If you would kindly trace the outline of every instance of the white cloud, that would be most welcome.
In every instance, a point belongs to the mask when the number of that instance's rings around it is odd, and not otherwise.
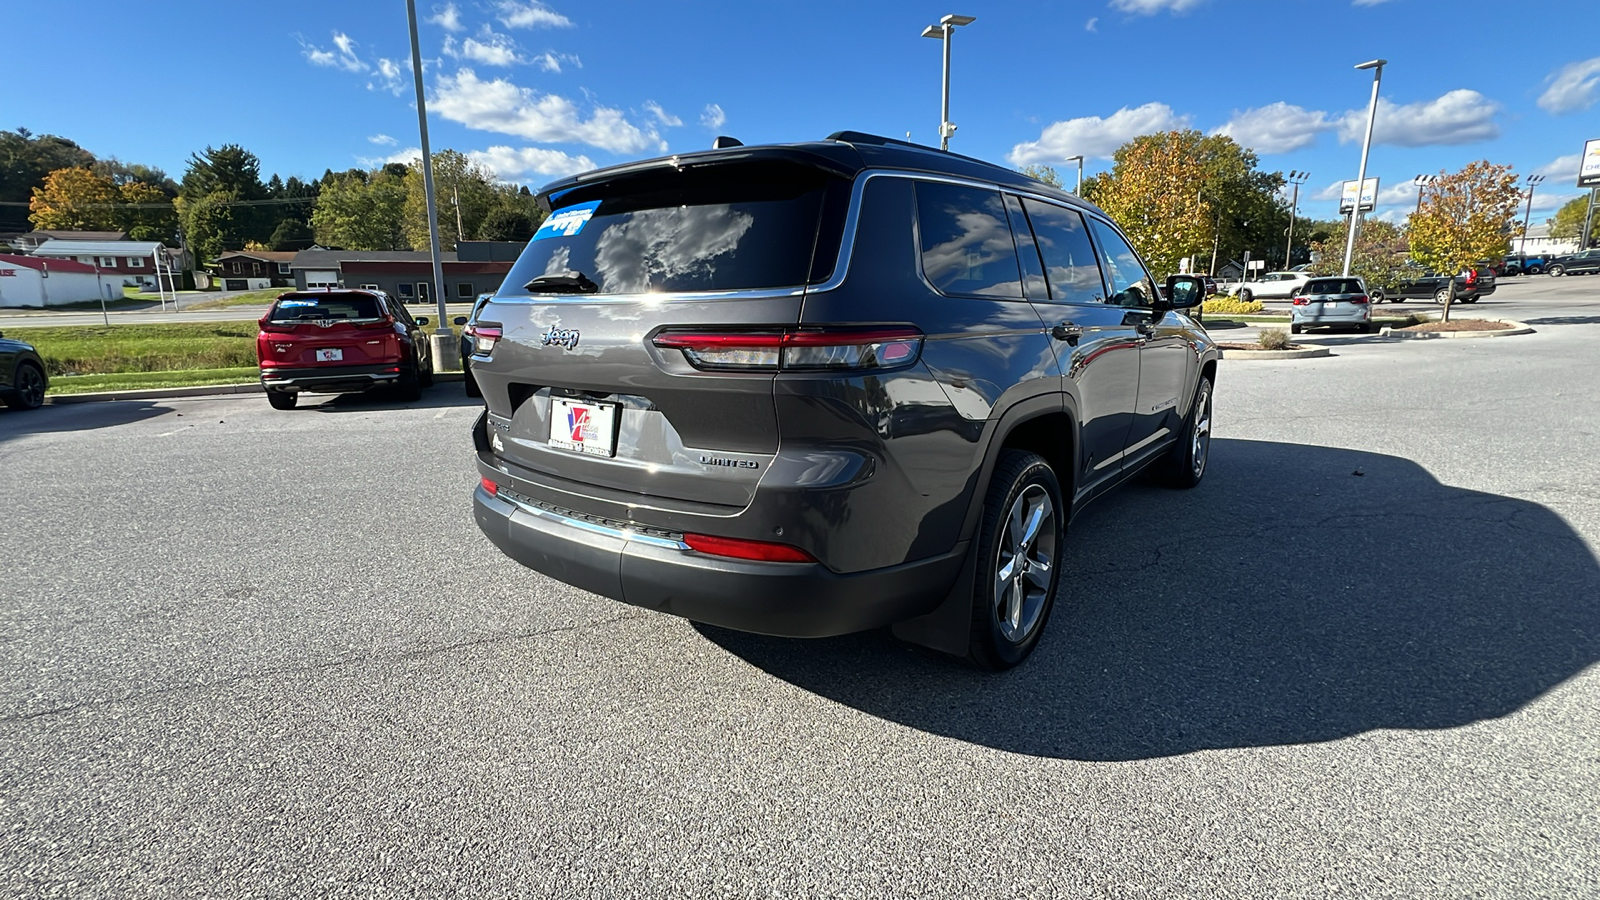
[[[474,161],[493,171],[497,177],[504,181],[511,181],[530,174],[551,178],[569,175],[595,168],[595,163],[586,155],[573,156],[557,150],[531,147],[515,148],[498,144],[483,151],[470,151],[467,155]]]
[[[1574,153],[1559,157],[1550,163],[1535,170],[1529,174],[1546,176],[1546,178],[1564,180],[1575,183],[1580,171],[1581,159],[1581,154]]]
[[[521,62],[515,42],[508,36],[494,32],[491,28],[485,25],[477,37],[469,37],[457,43],[453,37],[447,37],[443,47],[445,55],[493,66],[507,67]]]
[[[1284,153],[1303,148],[1314,143],[1319,133],[1335,127],[1323,111],[1312,111],[1280,101],[1266,106],[1235,113],[1230,121],[1212,132],[1229,136],[1241,145],[1261,153]]]
[[[1108,117],[1082,117],[1053,123],[1044,129],[1039,140],[1016,144],[1007,158],[1013,165],[1054,164],[1071,155],[1082,155],[1086,157],[1109,157],[1123,144],[1134,137],[1186,127],[1188,117],[1177,116],[1168,105],[1154,102],[1130,109],[1125,107]]]
[[[369,168],[377,168],[386,164],[395,163],[408,165],[415,160],[420,160],[422,153],[420,147],[408,147],[385,156],[373,157],[357,157],[358,162]]]
[[[578,68],[582,68],[582,62],[578,56],[570,54],[559,54],[551,52],[546,52],[532,58],[530,61],[544,71],[559,74],[562,70],[563,63],[569,63]]]
[[[1535,192],[1532,205],[1532,210],[1535,215],[1541,212],[1551,212],[1558,209],[1575,199],[1587,196],[1587,192],[1572,192],[1550,191],[1544,190],[1541,185]],[[1536,224],[1540,221],[1535,217],[1532,222]]]
[[[334,32],[332,37],[335,49],[329,50],[312,45],[300,39],[303,53],[312,64],[320,66],[333,67],[352,72],[366,72],[368,68],[355,52],[355,42],[347,35],[341,32]]]
[[[1097,32],[1098,17],[1090,17],[1085,24],[1085,30],[1089,32]]]
[[[1373,139],[1373,143],[1409,147],[1468,144],[1499,137],[1500,129],[1494,118],[1501,106],[1476,91],[1458,88],[1434,100],[1400,105],[1380,97]],[[1339,140],[1344,143],[1359,142],[1363,139],[1367,120],[1367,109],[1347,111],[1338,121]]]
[[[426,21],[438,25],[445,30],[451,32],[461,32],[465,26],[461,23],[459,8],[453,3],[448,3],[442,7],[435,7],[433,16],[429,17]]]
[[[1111,0],[1111,7],[1126,12],[1142,15],[1153,15],[1165,10],[1169,10],[1173,12],[1183,12],[1200,4],[1203,0]]]
[[[713,103],[705,106],[700,118],[701,124],[712,131],[721,129],[726,122],[726,115],[720,105]]]
[[[392,146],[397,143],[396,139],[386,134],[379,133],[368,137],[367,140],[371,143],[381,146]]]
[[[1357,6],[1375,6],[1389,1],[1387,0],[1352,0],[1352,5]]]
[[[1549,77],[1550,85],[1537,101],[1540,107],[1553,114],[1562,114],[1586,110],[1600,99],[1600,56],[1591,59],[1567,64]]]
[[[654,116],[663,126],[672,127],[682,126],[682,118],[667,113],[662,106],[654,101],[648,101],[643,104],[643,108]]]
[[[385,90],[397,96],[407,88],[412,86],[410,60],[398,61],[379,57],[370,72],[373,77],[368,84],[368,89]]]
[[[436,86],[436,96],[429,101],[430,108],[443,117],[471,128],[519,136],[533,141],[582,143],[618,153],[630,153],[661,144],[659,136],[653,129],[642,129],[629,122],[620,110],[597,106],[586,120],[572,101],[554,94],[541,94],[503,79],[481,80],[469,68],[462,68],[453,75],[441,75]]]
[[[1325,187],[1318,190],[1311,195],[1310,199],[1318,201],[1328,201],[1339,200],[1342,194],[1343,180],[1333,182]]]
[[[541,28],[573,27],[573,22],[565,16],[558,13],[536,0],[528,0],[522,3],[515,0],[502,0],[496,4],[499,19],[507,28]]]

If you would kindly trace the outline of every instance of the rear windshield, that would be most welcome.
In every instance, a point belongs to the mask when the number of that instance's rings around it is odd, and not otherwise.
[[[505,280],[505,291],[518,291],[535,278],[583,275],[586,292],[617,294],[746,290],[795,286],[827,280],[837,257],[850,182],[810,167],[789,162],[761,161],[676,169],[656,169],[600,184],[576,187],[552,198],[553,212],[536,233]],[[533,293],[550,292],[535,286]]]
[[[1327,279],[1309,281],[1305,289],[1306,294],[1362,294],[1363,290],[1361,283],[1355,279]]]
[[[269,314],[272,321],[377,319],[384,315],[380,301],[371,295],[351,294],[332,294],[325,297],[295,296],[286,297],[278,299]]]

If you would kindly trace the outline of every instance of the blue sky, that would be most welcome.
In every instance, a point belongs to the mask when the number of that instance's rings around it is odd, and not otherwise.
[[[1413,176],[1486,159],[1550,177],[1535,193],[1534,220],[1580,192],[1573,186],[1582,141],[1600,137],[1600,54],[1588,1],[1560,0],[1523,13],[1478,0],[1121,0],[919,3],[752,0],[649,5],[621,0],[418,0],[432,146],[470,152],[508,181],[534,186],[587,167],[707,147],[717,133],[755,143],[810,139],[850,128],[937,144],[941,44],[918,35],[951,11],[978,17],[954,36],[951,150],[1006,164],[1053,163],[1072,182],[1062,157],[1083,152],[1092,174],[1127,137],[1172,127],[1224,130],[1259,151],[1264,169],[1312,173],[1301,193],[1301,214],[1333,216],[1338,182],[1355,178],[1372,76],[1351,67],[1369,58],[1388,58],[1370,173],[1383,179],[1379,216],[1401,218],[1415,202]],[[178,178],[189,153],[208,144],[240,143],[260,156],[264,172],[315,178],[324,171],[406,157],[418,143],[405,14],[402,0],[282,0],[268,4],[174,2],[135,15],[124,2],[28,3],[7,11],[12,88],[0,107],[0,126],[68,136],[98,154],[161,166]]]

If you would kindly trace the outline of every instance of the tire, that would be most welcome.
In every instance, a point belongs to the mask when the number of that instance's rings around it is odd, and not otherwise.
[[[41,369],[31,361],[23,361],[16,369],[13,380],[13,391],[6,398],[5,403],[7,407],[20,410],[36,410],[43,404],[46,388],[46,379]]]
[[[1188,414],[1184,420],[1179,441],[1156,464],[1156,475],[1167,486],[1180,489],[1189,489],[1198,485],[1204,476],[1209,460],[1209,447],[1211,438],[1213,385],[1209,376],[1201,376]]]
[[[424,362],[420,367],[419,383],[421,388],[428,388],[433,386],[434,382],[434,369],[430,352]]]
[[[1372,334],[1374,330],[1374,324],[1369,322],[1359,324],[1356,328],[1357,333],[1362,334]]]
[[[1021,450],[1002,450],[989,485],[977,548],[978,560],[968,657],[978,667],[996,672],[1016,666],[1033,652],[1048,622],[1064,556],[1065,512],[1056,475],[1042,456]]]
[[[1246,288],[1241,288],[1238,295],[1240,300],[1246,303],[1251,302],[1254,296],[1253,291]]]
[[[1386,293],[1380,288],[1368,292],[1369,300],[1371,303],[1380,304],[1386,301]]]
[[[1292,334],[1301,334],[1304,326],[1302,324],[1294,323],[1289,327]]]
[[[418,401],[421,397],[422,387],[417,366],[414,364],[403,369],[395,388],[399,399],[403,402],[409,403]]]
[[[1553,277],[1560,277],[1565,274],[1565,270],[1564,266],[1558,264],[1550,266],[1547,270],[1548,274]]]
[[[1441,288],[1434,293],[1433,298],[1433,302],[1441,304],[1446,303],[1449,297],[1449,293],[1447,288]]]
[[[272,408],[279,410],[289,410],[295,408],[297,402],[298,394],[292,392],[275,390],[266,390],[267,399]]]
[[[1535,265],[1528,268],[1527,273],[1529,275],[1538,275],[1543,273],[1543,267]]]

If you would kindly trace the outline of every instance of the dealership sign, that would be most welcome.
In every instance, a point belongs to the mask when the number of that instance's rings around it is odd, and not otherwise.
[[[1378,193],[1379,179],[1374,177],[1366,179],[1362,186],[1360,197],[1360,209],[1363,213],[1375,210],[1375,200]],[[1344,181],[1339,210],[1342,215],[1349,214],[1356,203],[1356,189],[1357,181]]]
[[[1600,186],[1600,139],[1586,141],[1582,156],[1577,187],[1593,187]]]

